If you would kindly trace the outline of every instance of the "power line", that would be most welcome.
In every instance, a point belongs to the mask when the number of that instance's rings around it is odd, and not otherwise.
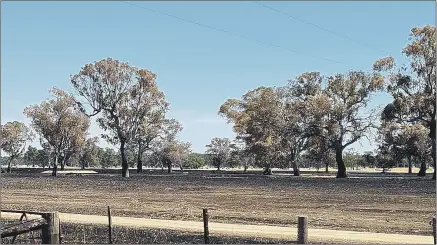
[[[204,24],[194,21],[186,19],[173,15],[155,10],[150,8],[135,4],[125,1],[120,1],[123,3],[136,7],[141,8],[145,10],[176,19],[182,21],[186,22],[203,27],[231,35],[235,36],[262,44],[270,46],[276,48],[285,50],[290,52],[297,53],[302,55],[311,57],[315,59],[320,59],[334,63],[340,64],[341,62],[336,61],[329,59],[316,56],[300,51],[293,49],[291,49],[284,47],[271,43],[264,41],[252,38],[236,33]]]
[[[281,14],[304,23],[315,27],[326,32],[330,33],[347,40],[354,42],[359,45],[385,53],[385,51],[372,45],[367,44],[354,39],[345,35],[333,31],[320,26],[300,18],[271,7],[259,2],[253,1],[252,2],[260,6]]]

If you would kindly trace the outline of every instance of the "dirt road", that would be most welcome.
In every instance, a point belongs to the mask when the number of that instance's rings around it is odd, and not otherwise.
[[[433,236],[427,236],[405,235],[348,231],[316,229],[309,228],[309,242],[315,242],[377,244],[433,244]],[[233,235],[243,237],[259,237],[277,239],[283,239],[294,240],[297,234],[297,227],[285,227],[261,225],[246,225],[218,223],[209,223],[210,231],[211,235]],[[138,228],[154,228],[192,232],[203,232],[203,222],[165,220],[123,217],[112,217],[113,226],[122,226]],[[93,224],[106,225],[108,221],[106,216],[59,213],[62,222],[81,224]],[[21,214],[7,213],[2,212],[0,217],[3,219],[19,219]],[[39,216],[29,214],[29,218],[34,218]]]

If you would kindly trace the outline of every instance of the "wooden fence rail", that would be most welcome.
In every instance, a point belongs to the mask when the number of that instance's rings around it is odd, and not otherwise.
[[[38,230],[43,228],[43,226],[47,225],[47,221],[45,219],[41,218],[42,219],[38,219],[27,221],[22,221],[19,223],[15,223],[1,228],[1,238],[16,236],[33,231]]]
[[[7,225],[1,228],[1,238],[13,237],[13,243],[18,235],[26,233],[37,230],[41,230],[42,244],[60,244],[61,237],[60,230],[60,225],[58,212],[53,212],[47,213],[27,211],[17,210],[0,210],[1,212],[10,213],[23,213],[18,223]],[[42,217],[37,219],[31,220],[27,220],[27,216],[26,214],[39,215]],[[26,220],[23,220],[24,217]]]

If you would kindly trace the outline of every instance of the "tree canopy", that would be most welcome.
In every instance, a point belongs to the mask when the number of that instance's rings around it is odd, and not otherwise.
[[[17,158],[24,153],[27,142],[31,141],[33,139],[33,135],[31,131],[24,123],[16,121],[11,122],[7,122],[5,125],[1,125],[0,131],[1,141],[1,150],[8,154],[9,158],[7,172],[11,172],[11,164],[13,160]]]
[[[134,140],[142,123],[168,106],[163,93],[159,90],[155,80],[157,75],[146,69],[139,69],[128,64],[111,58],[108,58],[91,64],[86,65],[76,74],[71,76],[71,82],[78,94],[76,100],[82,112],[89,116],[99,115],[97,121],[99,125],[106,133],[101,136],[113,144],[119,144],[122,162],[122,177],[129,177],[129,166],[126,157],[126,146]]]
[[[80,147],[84,142],[86,138],[90,124],[89,118],[80,112],[72,96],[56,87],[50,91],[53,95],[54,98],[44,101],[39,105],[32,105],[24,109],[24,114],[31,120],[31,124],[34,129],[40,136],[43,144],[45,144],[53,155],[53,171],[52,175],[56,176],[59,157],[70,151],[76,147]]]

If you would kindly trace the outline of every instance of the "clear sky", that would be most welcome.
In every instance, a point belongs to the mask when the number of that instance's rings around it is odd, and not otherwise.
[[[185,126],[180,138],[192,142],[194,151],[203,152],[206,144],[214,137],[234,137],[231,126],[217,115],[218,108],[228,98],[238,98],[247,91],[261,85],[270,86],[284,85],[287,80],[303,72],[318,71],[327,75],[356,69],[370,70],[374,60],[389,55],[402,60],[401,50],[407,42],[411,27],[435,24],[435,2],[402,1],[384,2],[330,2],[263,2],[263,4],[353,39],[367,45],[362,45],[335,35],[250,2],[131,2],[138,5],[248,37],[246,39],[176,19],[121,2],[54,2],[24,2],[2,1],[1,9],[1,123],[14,120],[29,122],[23,114],[23,109],[30,104],[36,104],[49,97],[49,89],[55,86],[72,92],[69,76],[78,72],[83,65],[109,57],[128,62],[137,67],[149,69],[158,75],[157,83],[171,104],[169,116],[177,119]],[[351,146],[361,152],[372,148],[375,144],[364,142]],[[387,103],[390,99],[385,95],[377,95],[372,102],[373,106]],[[91,135],[99,135],[101,131],[95,123],[91,129]],[[257,40],[282,47],[278,48],[252,40]],[[291,50],[307,53],[309,56],[302,55]],[[101,146],[109,145],[101,139]],[[325,59],[335,60],[338,64]],[[40,145],[37,141],[32,145]]]

